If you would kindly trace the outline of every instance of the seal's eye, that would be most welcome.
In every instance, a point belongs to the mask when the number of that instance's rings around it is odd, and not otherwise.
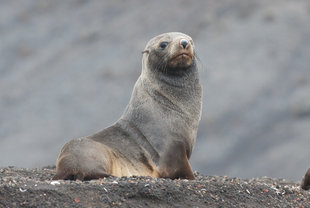
[[[160,47],[161,49],[165,49],[167,47],[168,43],[169,42],[164,42],[166,41],[160,43]]]
[[[193,45],[193,40],[190,40],[191,45]]]

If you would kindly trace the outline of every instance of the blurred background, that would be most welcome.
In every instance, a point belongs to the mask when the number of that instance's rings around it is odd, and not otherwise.
[[[200,61],[200,75],[204,90],[203,114],[194,151],[191,160],[192,168],[205,175],[223,175],[246,178],[262,176],[276,177],[299,181],[310,163],[310,0],[242,0],[150,1],[136,0],[128,1],[116,0],[110,1],[62,0],[1,1],[0,12],[0,166],[39,167],[54,165],[61,148],[69,139],[90,135],[114,123],[122,114],[129,100],[132,89],[140,73],[141,67],[141,52],[149,39],[163,32],[178,31],[186,33],[194,39]]]

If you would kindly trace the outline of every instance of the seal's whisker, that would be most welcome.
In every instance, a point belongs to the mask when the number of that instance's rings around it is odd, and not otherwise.
[[[196,59],[195,63],[196,61],[196,65],[199,64],[200,66],[201,67],[197,66],[198,70],[204,71],[205,69],[205,68],[202,61],[201,60],[197,52],[195,50],[194,57]]]

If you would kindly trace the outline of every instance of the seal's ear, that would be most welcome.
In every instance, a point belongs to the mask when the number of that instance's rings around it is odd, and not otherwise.
[[[149,50],[146,50],[142,51],[142,54],[147,53],[149,53]]]

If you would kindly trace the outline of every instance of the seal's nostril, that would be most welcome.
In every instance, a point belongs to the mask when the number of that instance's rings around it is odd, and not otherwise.
[[[189,42],[185,39],[181,39],[180,42],[181,46],[185,49],[188,43]]]

